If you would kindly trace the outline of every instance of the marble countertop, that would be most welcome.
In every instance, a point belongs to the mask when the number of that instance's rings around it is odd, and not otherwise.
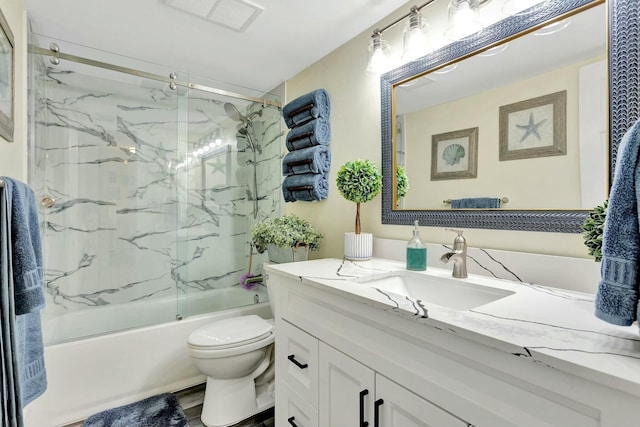
[[[317,287],[424,324],[431,327],[436,327],[520,357],[524,357],[566,372],[640,397],[640,336],[637,324],[627,327],[612,325],[598,319],[594,315],[594,295],[475,275],[471,275],[466,279],[456,279],[464,282],[498,288],[514,292],[511,296],[468,310],[455,310],[374,288],[355,281],[376,275],[405,270],[404,263],[380,259],[358,262],[335,259],[321,259],[312,261],[265,265],[268,274],[279,274],[299,281],[303,284]],[[451,277],[451,270],[429,267],[427,271],[419,273],[437,277]]]

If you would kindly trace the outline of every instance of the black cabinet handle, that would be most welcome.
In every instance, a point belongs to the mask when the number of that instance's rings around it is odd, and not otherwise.
[[[290,425],[294,427],[298,427],[296,423],[294,421],[295,417],[291,416],[293,417],[288,418],[288,420],[287,420]]]
[[[380,406],[384,403],[384,399],[378,399],[378,400],[374,402],[374,427],[379,427],[380,423]]]
[[[364,399],[369,393],[369,392],[366,388],[359,393],[359,411],[360,423],[360,427],[366,427],[370,424],[368,422],[364,420],[365,414]]]
[[[298,368],[303,369],[307,368],[308,366],[308,364],[302,364],[295,359],[295,355],[292,354],[287,357],[289,361],[290,361],[295,364]]]

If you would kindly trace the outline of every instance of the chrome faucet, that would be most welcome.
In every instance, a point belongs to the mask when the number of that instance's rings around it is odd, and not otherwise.
[[[441,256],[440,261],[446,263],[452,260],[453,264],[452,277],[457,278],[466,278],[467,276],[466,260],[467,250],[467,244],[465,239],[463,236],[463,230],[459,230],[446,228],[446,230],[458,233],[456,239],[455,237],[452,251],[448,252]]]

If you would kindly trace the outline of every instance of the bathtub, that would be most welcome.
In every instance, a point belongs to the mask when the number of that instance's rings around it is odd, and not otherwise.
[[[268,302],[253,303],[256,293],[237,288],[206,292],[217,292],[219,298],[204,297],[177,303],[188,304],[190,312],[197,312],[205,309],[216,309],[217,302],[250,298],[247,306],[208,313],[146,327],[140,327],[119,332],[45,346],[45,359],[48,382],[48,389],[43,395],[25,408],[26,427],[57,427],[76,422],[102,410],[133,402],[155,394],[180,390],[203,382],[207,379],[197,370],[187,351],[186,340],[191,331],[215,320],[238,315],[256,314],[265,318],[271,318],[271,310]],[[49,319],[43,327],[45,334],[58,328],[84,328],[101,320],[112,322],[126,322],[126,317],[135,314],[134,319],[151,319],[147,316],[163,316],[163,304],[172,304],[170,312],[174,318],[176,299],[149,304],[131,303],[97,309],[95,313],[79,312],[74,320],[72,314],[56,319]],[[266,292],[258,291],[258,301],[265,301]],[[92,333],[101,333],[93,328]],[[140,310],[146,310],[141,316]]]

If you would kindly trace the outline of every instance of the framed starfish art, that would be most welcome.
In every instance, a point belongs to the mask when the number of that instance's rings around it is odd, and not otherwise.
[[[566,155],[566,116],[567,92],[566,90],[499,107],[499,161]]]

